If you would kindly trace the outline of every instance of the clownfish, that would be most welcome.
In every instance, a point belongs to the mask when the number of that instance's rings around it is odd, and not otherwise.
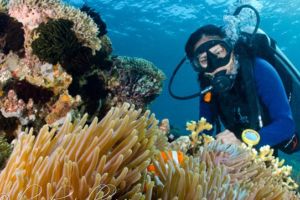
[[[165,163],[167,163],[170,158],[177,164],[179,165],[183,165],[182,164],[184,160],[184,156],[183,152],[179,151],[170,151],[164,152],[166,151],[161,151],[160,154],[162,157]],[[154,164],[150,164],[147,168],[148,171],[153,173],[157,175],[157,172],[155,168]]]

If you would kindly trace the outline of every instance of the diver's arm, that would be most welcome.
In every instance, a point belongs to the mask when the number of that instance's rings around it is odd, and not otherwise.
[[[271,123],[265,126],[259,131],[261,138],[260,143],[257,145],[260,146],[267,145],[274,146],[291,138],[294,133],[295,129],[295,125],[293,120],[292,115],[291,109],[284,89],[283,84],[278,74],[271,64],[261,58],[257,58],[255,62],[254,72],[254,76],[256,81],[256,87],[258,91],[258,94],[262,102],[267,108],[271,119]]]

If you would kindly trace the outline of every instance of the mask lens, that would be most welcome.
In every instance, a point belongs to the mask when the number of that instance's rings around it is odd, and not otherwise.
[[[225,47],[220,44],[218,44],[214,46],[209,49],[210,52],[219,58],[224,58],[226,57],[228,52],[227,51]]]
[[[206,71],[208,66],[208,57],[207,55],[208,53],[212,55],[217,59],[223,59],[231,53],[231,49],[227,43],[225,41],[221,40],[211,40],[209,41],[208,41],[199,46],[195,51],[193,63],[194,69],[199,72],[200,71]]]

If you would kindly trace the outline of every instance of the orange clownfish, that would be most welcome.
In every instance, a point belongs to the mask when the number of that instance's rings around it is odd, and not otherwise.
[[[170,158],[177,164],[180,165],[182,164],[184,160],[184,156],[183,152],[179,151],[170,151],[164,152],[166,151],[161,151],[160,153],[165,163],[167,163]],[[157,174],[154,164],[150,164],[147,168],[148,171]]]

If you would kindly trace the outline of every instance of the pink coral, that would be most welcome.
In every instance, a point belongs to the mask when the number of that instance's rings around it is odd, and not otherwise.
[[[30,8],[26,5],[22,4],[24,5],[10,7],[9,11],[9,15],[15,18],[20,22],[22,23],[25,28],[31,31],[35,28],[36,28],[43,22],[48,22],[46,21],[50,18],[53,18],[54,14],[53,10],[50,9],[44,10],[37,8]]]
[[[23,4],[12,4],[9,8],[9,14],[12,18],[13,17],[23,24],[25,36],[25,63],[32,68],[33,66],[37,65],[41,65],[41,63],[31,52],[31,42],[34,36],[32,34],[33,29],[37,28],[41,23],[49,21],[47,20],[55,16],[54,8],[50,9],[51,8],[44,9],[37,7],[30,7],[29,5]]]

